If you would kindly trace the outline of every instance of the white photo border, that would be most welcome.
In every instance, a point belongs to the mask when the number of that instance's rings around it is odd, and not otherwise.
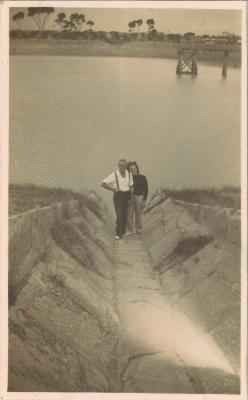
[[[0,192],[0,278],[1,285],[0,290],[0,313],[1,317],[0,334],[0,400],[97,400],[118,399],[123,400],[135,399],[150,400],[154,399],[173,400],[201,399],[222,400],[247,399],[247,50],[246,1],[174,1],[170,0],[166,1],[75,1],[33,1],[6,1],[0,2],[0,87],[2,96],[0,96],[0,177],[1,181]],[[7,392],[8,364],[8,180],[9,172],[8,167],[9,143],[8,139],[9,125],[9,9],[13,7],[29,7],[30,5],[35,6],[49,5],[54,7],[75,8],[134,8],[175,9],[203,9],[242,10],[242,125],[241,140],[241,194],[242,224],[241,279],[241,395],[206,394],[175,394],[129,393],[83,393]]]

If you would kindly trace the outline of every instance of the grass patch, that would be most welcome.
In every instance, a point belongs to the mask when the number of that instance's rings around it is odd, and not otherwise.
[[[102,215],[99,209],[99,204],[96,202],[88,198],[85,194],[81,193],[75,192],[69,189],[55,188],[50,188],[45,186],[41,186],[32,184],[9,184],[9,216],[24,213],[30,210],[39,208],[49,206],[53,204],[62,202],[66,202],[70,200],[78,200],[80,203],[80,211],[83,212],[83,208],[86,207],[92,212],[100,218],[102,218]]]
[[[227,208],[241,209],[241,192],[240,188],[232,186],[225,186],[221,188],[208,188],[186,189],[176,190],[167,188],[161,189],[161,203],[169,197],[174,199],[190,203],[195,203],[204,205],[215,206],[221,206]]]

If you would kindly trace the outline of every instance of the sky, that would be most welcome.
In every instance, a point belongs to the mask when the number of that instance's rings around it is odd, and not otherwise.
[[[58,6],[50,17],[47,23],[46,29],[56,29],[55,19],[57,14],[61,12],[65,12],[68,18],[71,13],[81,13],[85,14],[86,18],[95,22],[94,30],[105,31],[119,31],[123,32],[128,31],[128,22],[137,19],[143,19],[144,22],[149,18],[154,18],[157,30],[169,33],[183,33],[191,31],[197,34],[220,34],[225,31],[241,35],[241,10],[224,10],[168,9],[136,9],[132,8],[128,9],[72,8],[59,8]],[[26,12],[26,8],[15,7],[10,9],[10,29],[16,28],[16,24],[12,21],[12,17],[16,12],[23,11],[25,15],[22,25],[22,29],[37,29],[32,18],[26,16]],[[144,24],[141,30],[146,31],[148,27]]]

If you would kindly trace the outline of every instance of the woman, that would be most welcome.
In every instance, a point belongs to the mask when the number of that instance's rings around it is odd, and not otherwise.
[[[147,178],[143,175],[139,173],[139,168],[136,161],[129,162],[127,167],[128,171],[132,174],[133,178],[133,192],[131,196],[131,199],[128,210],[127,223],[127,235],[134,233],[142,233],[142,211],[146,206],[146,202],[148,194],[148,185]],[[135,218],[135,224],[133,223]],[[134,229],[134,224],[135,226],[135,232]]]

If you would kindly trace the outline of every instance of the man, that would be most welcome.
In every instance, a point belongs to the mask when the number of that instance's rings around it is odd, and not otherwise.
[[[131,195],[131,199],[128,210],[127,225],[128,234],[126,235],[134,233],[134,217],[135,219],[135,232],[139,234],[142,232],[142,216],[143,210],[146,206],[146,202],[148,195],[148,184],[147,179],[144,175],[140,174],[138,165],[137,165],[136,161],[128,162],[128,168],[127,166],[128,171],[132,173],[134,186],[133,194]]]
[[[120,240],[126,232],[127,214],[128,206],[133,188],[133,179],[132,174],[127,171],[127,162],[125,159],[121,159],[118,164],[118,169],[103,180],[101,185],[104,189],[114,192],[113,201],[115,209],[116,215],[116,234],[115,239]]]

